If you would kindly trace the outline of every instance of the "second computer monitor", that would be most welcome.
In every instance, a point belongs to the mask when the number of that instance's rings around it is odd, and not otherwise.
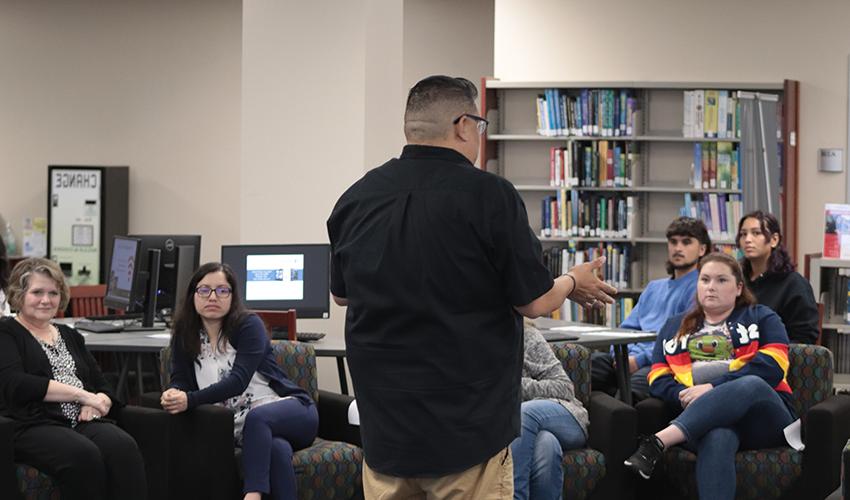
[[[109,273],[107,279],[107,289],[103,304],[108,308],[129,310],[139,298],[140,291],[137,282],[138,271],[143,257],[140,251],[140,240],[134,238],[115,236],[114,240]]]
[[[173,309],[178,301],[181,288],[186,286],[185,282],[181,284],[178,275],[182,278],[189,276],[199,267],[201,242],[201,235],[131,235],[131,237],[141,240],[141,255],[147,255],[147,249],[159,249],[161,253],[157,299],[157,309]],[[146,258],[142,263],[142,270],[149,273]],[[192,267],[187,272],[185,268],[188,262]],[[192,254],[187,257],[187,253]]]
[[[256,310],[280,310],[295,309],[298,318],[329,318],[329,265],[330,259],[329,244],[282,244],[280,245],[240,245],[222,246],[222,262],[228,264],[233,270],[240,284],[240,292],[248,308]]]

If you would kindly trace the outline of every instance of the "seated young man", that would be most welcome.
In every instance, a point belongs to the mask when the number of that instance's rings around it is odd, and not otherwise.
[[[711,250],[711,242],[705,224],[700,220],[688,217],[677,217],[668,227],[666,231],[668,258],[666,265],[670,277],[651,281],[644,290],[632,311],[620,327],[644,331],[658,332],[669,317],[685,312],[693,305],[696,291],[697,274],[696,270],[699,259]],[[629,369],[634,402],[644,399],[650,394],[647,378],[651,363],[653,342],[629,344]],[[592,390],[602,390],[612,395],[616,394],[617,386],[614,359],[611,353],[595,352],[592,357]]]

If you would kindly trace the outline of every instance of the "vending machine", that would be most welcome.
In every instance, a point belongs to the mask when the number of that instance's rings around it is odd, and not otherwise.
[[[129,166],[48,166],[48,223],[47,240],[48,256],[60,265],[70,286],[105,283],[105,275],[109,267],[112,237],[116,235],[126,235],[128,231],[128,196]]]

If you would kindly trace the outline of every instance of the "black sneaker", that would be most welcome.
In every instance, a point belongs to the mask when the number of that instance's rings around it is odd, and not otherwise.
[[[640,439],[638,450],[630,457],[624,461],[624,464],[645,479],[649,479],[658,460],[662,455],[664,450],[663,443],[654,435],[644,436]]]

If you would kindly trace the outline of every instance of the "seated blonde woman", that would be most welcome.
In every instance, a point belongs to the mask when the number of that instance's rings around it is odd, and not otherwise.
[[[55,479],[63,499],[145,499],[147,489],[143,459],[134,439],[109,419],[112,410],[121,406],[110,390],[96,362],[85,346],[83,337],[73,328],[52,322],[58,310],[64,309],[69,300],[69,290],[59,266],[51,260],[32,258],[21,262],[14,268],[9,281],[9,303],[18,316],[0,318],[0,415],[15,420],[14,459],[17,463],[29,464]]]

